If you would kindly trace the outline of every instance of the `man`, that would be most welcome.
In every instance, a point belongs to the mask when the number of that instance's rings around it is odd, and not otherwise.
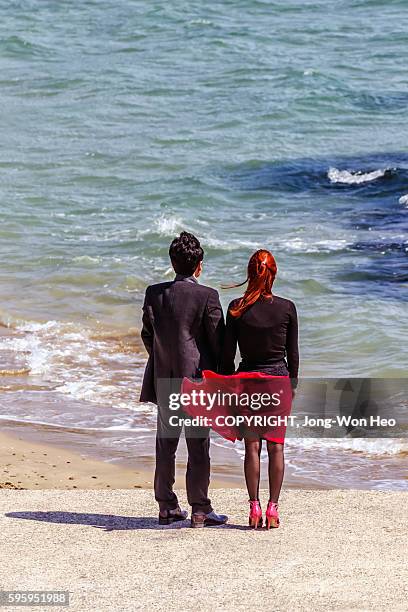
[[[224,328],[224,320],[217,290],[197,284],[202,270],[203,250],[197,238],[189,233],[183,232],[171,243],[169,254],[176,276],[174,280],[150,286],[146,290],[143,313],[142,339],[149,356],[145,371],[140,400],[156,403],[158,407],[156,445],[156,468],[154,481],[155,497],[159,505],[159,524],[167,524],[187,519],[187,512],[180,509],[177,497],[173,490],[175,479],[175,458],[182,427],[171,424],[168,419],[176,413],[169,410],[169,393],[180,392],[180,384],[183,377],[196,378],[204,368],[216,370],[219,362]],[[185,427],[188,456],[186,483],[188,502],[192,506],[191,527],[200,527],[224,524],[229,517],[218,515],[213,511],[208,494],[210,475],[209,430]]]

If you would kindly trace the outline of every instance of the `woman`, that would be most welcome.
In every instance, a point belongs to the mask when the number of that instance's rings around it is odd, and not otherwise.
[[[289,376],[292,380],[292,388],[296,388],[299,362],[297,313],[294,302],[272,294],[272,287],[277,271],[275,259],[269,251],[261,249],[254,253],[248,262],[247,280],[233,288],[248,283],[246,291],[242,297],[231,302],[228,309],[221,368],[223,374],[233,374],[235,370],[234,363],[237,343],[241,354],[241,361],[237,372],[257,372],[273,376]],[[243,433],[245,445],[245,454],[244,469],[250,504],[249,525],[256,527],[262,523],[262,513],[259,500],[260,466],[260,458],[263,436],[245,429]],[[284,472],[283,439],[278,442],[266,440],[269,459],[269,501],[265,517],[268,529],[279,525],[278,503]]]

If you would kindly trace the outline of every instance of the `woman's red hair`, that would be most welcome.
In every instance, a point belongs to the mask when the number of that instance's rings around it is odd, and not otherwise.
[[[273,255],[267,250],[262,249],[255,252],[251,257],[248,264],[247,273],[247,278],[243,283],[236,285],[230,287],[238,287],[248,282],[248,285],[244,295],[230,310],[231,315],[238,318],[252,306],[256,301],[262,297],[270,297],[272,294],[272,287],[277,271],[277,266]]]

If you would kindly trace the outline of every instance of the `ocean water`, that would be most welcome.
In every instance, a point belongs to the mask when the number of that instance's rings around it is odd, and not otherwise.
[[[167,254],[169,242],[183,228],[199,235],[206,252],[203,281],[215,287],[244,279],[247,259],[257,247],[270,248],[279,264],[275,292],[296,301],[300,320],[302,376],[407,376],[408,359],[408,173],[407,126],[408,5],[401,0],[348,0],[271,2],[259,0],[209,3],[175,0],[164,3],[124,0],[90,0],[79,3],[20,0],[3,8],[0,26],[0,88],[2,143],[0,158],[0,415],[5,427],[17,426],[44,436],[51,431],[61,443],[84,441],[109,460],[130,460],[136,455],[150,462],[154,410],[136,401],[145,359],[138,333],[143,292],[147,284],[172,277]],[[350,442],[289,442],[292,483],[407,489],[405,466],[407,446],[403,441]],[[219,470],[240,473],[240,449],[219,442]],[[236,294],[219,289],[224,306]]]

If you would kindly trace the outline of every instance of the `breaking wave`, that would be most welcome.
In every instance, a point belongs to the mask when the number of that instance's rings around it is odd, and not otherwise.
[[[380,169],[369,172],[342,170],[340,170],[332,166],[328,171],[327,175],[331,183],[347,184],[348,185],[357,185],[374,181],[381,178],[391,176],[393,170],[388,168],[384,169]]]

